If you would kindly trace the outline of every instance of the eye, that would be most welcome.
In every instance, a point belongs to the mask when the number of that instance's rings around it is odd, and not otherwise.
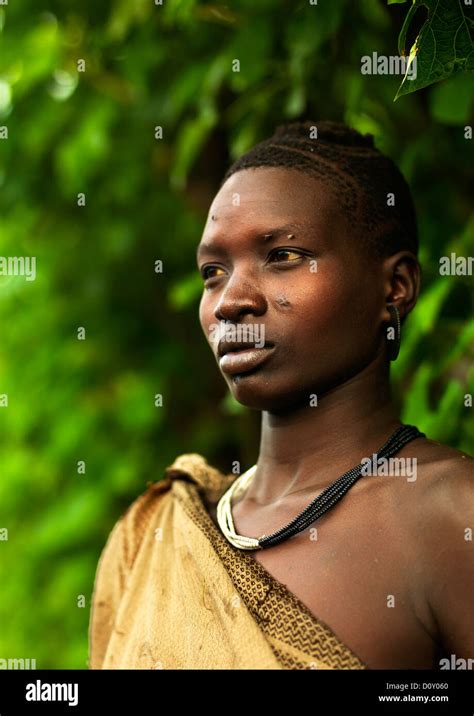
[[[282,263],[286,263],[293,262],[304,257],[302,254],[292,249],[280,248],[282,249],[276,249],[271,255],[271,259],[277,262]]]
[[[225,272],[223,271],[225,270],[218,266],[214,265],[209,265],[203,267],[200,272],[203,279],[205,281],[209,279],[217,277],[216,276],[216,274],[213,274],[209,272],[216,271],[220,271]]]

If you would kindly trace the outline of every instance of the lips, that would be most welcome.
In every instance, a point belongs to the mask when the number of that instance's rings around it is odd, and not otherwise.
[[[218,343],[217,354],[221,357],[228,353],[233,352],[237,352],[251,350],[260,350],[267,347],[273,347],[273,344],[268,341],[264,343],[264,346],[256,346],[255,342],[233,341],[227,341],[223,339]]]
[[[264,363],[268,359],[275,349],[274,345],[270,343],[266,343],[261,347],[256,347],[255,343],[241,342],[229,342],[221,341],[218,347],[219,361],[219,365],[222,371],[229,375],[233,375],[250,371]]]

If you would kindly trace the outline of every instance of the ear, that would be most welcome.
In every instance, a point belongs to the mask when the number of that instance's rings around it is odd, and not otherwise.
[[[383,265],[383,283],[385,302],[395,304],[399,310],[401,322],[403,321],[416,304],[419,293],[421,280],[421,271],[419,262],[416,256],[410,251],[400,251],[384,260]],[[390,321],[390,314],[385,305],[383,315],[383,321]]]

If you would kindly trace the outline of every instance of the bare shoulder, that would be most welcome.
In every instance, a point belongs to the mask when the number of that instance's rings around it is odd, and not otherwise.
[[[451,499],[455,498],[458,503],[463,493],[466,498],[470,495],[472,500],[474,488],[474,459],[468,454],[438,442],[424,438],[420,438],[407,445],[400,453],[416,458],[416,477],[418,497],[422,496],[430,503],[438,503],[438,507],[450,508]]]
[[[411,551],[417,564],[416,570],[430,580],[439,578],[441,571],[449,572],[456,561],[461,560],[472,568],[474,564],[474,459],[466,453],[432,440],[421,438],[406,445],[398,454],[417,459],[412,480],[402,490],[398,485],[395,494],[397,512],[402,518],[405,547]]]
[[[467,454],[431,440],[421,439],[413,442],[411,454],[417,458],[417,479],[410,493],[410,502],[406,500],[410,540],[406,545],[411,553],[416,584],[433,617],[439,637],[444,646],[459,656],[474,657],[474,612],[471,602],[471,596],[474,591],[474,459]]]
[[[432,529],[439,532],[442,537],[445,555],[454,549],[458,554],[472,552],[474,521],[474,459],[466,454],[443,445],[434,443],[428,447],[426,461],[419,464],[420,479],[423,480],[423,473],[431,473],[425,478],[426,487],[426,521]]]

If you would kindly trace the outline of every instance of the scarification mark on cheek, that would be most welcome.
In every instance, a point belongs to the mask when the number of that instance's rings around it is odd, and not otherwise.
[[[275,299],[277,304],[281,306],[285,306],[286,307],[291,305],[289,301],[285,295],[283,294],[278,294]]]

